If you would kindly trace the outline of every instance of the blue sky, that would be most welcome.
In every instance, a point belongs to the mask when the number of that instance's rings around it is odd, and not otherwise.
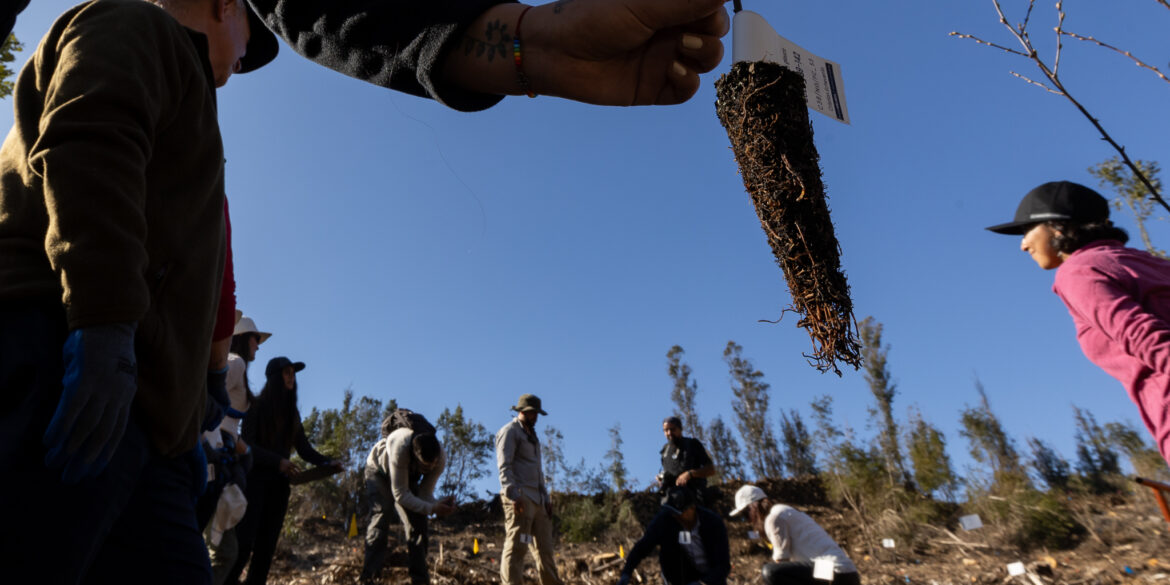
[[[795,408],[807,417],[812,399],[832,395],[839,421],[866,436],[871,397],[861,373],[819,374],[802,356],[811,343],[792,315],[771,325],[790,301],[781,270],[775,265],[714,109],[714,80],[731,66],[728,56],[689,103],[674,107],[602,108],[551,98],[512,97],[486,112],[468,114],[356,81],[310,63],[283,45],[278,61],[258,72],[234,78],[220,93],[240,307],[274,336],[260,349],[254,380],[270,357],[285,355],[309,365],[300,375],[301,409],[338,407],[345,388],[437,416],[444,407],[463,406],[466,414],[495,432],[520,393],[540,394],[550,415],[540,421],[563,431],[568,456],[597,462],[609,447],[608,428],[620,422],[631,474],[643,485],[657,472],[662,418],[671,411],[665,353],[678,343],[698,383],[700,416],[732,421],[730,382],[721,351],[733,339],[772,386],[772,410]],[[1090,410],[1099,422],[1138,419],[1121,386],[1082,357],[1068,313],[1050,289],[1053,274],[1039,270],[1018,247],[1019,239],[985,232],[984,226],[1009,220],[1022,193],[1045,181],[1065,179],[1097,186],[1085,168],[1114,154],[1070,104],[1008,74],[1035,75],[1028,61],[946,35],[955,29],[1009,44],[990,2],[791,2],[744,0],[785,37],[842,66],[852,126],[813,114],[816,141],[858,319],[871,315],[884,324],[900,417],[913,405],[944,431],[959,467],[971,464],[958,430],[959,411],[977,400],[973,380],[981,379],[996,411],[1023,451],[1027,436],[1043,438],[1069,458],[1074,454],[1072,403]],[[1068,86],[1136,158],[1168,162],[1170,85],[1113,53],[1068,41],[1060,70]],[[1066,28],[1112,42],[1163,68],[1170,50],[1170,11],[1152,0],[1066,1]],[[36,0],[16,24],[28,54],[66,2]],[[1055,14],[1049,1],[1038,4],[1031,27],[1037,47],[1050,53]],[[1010,19],[1022,18],[1026,1],[1004,0]],[[1156,243],[1170,245],[1164,221],[1150,227]]]

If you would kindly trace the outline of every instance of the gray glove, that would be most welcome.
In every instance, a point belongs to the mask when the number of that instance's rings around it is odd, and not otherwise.
[[[120,323],[79,328],[70,332],[63,347],[64,374],[62,395],[42,441],[48,449],[44,463],[51,468],[63,468],[62,481],[73,484],[83,478],[97,476],[103,470],[119,444],[124,434],[137,384],[134,345],[135,323]]]

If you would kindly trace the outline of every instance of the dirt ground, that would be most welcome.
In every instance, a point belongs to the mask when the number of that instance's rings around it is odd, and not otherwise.
[[[1170,524],[1162,518],[1151,494],[1144,488],[1127,495],[1078,499],[1069,503],[1088,530],[1080,544],[1072,550],[1023,552],[1005,543],[1003,531],[988,525],[975,530],[917,525],[910,546],[883,547],[886,536],[857,526],[849,512],[808,502],[823,499],[823,494],[810,494],[800,486],[772,484],[766,491],[806,511],[834,536],[858,566],[864,584],[898,584],[963,585],[967,584],[1076,585],[1158,583],[1170,584]],[[483,502],[465,505],[455,516],[432,524],[430,559],[434,584],[485,585],[499,583],[499,561],[503,538],[502,513]],[[320,585],[357,583],[362,563],[364,525],[359,525],[359,537],[347,538],[345,521],[315,518],[301,521],[299,537],[282,544],[268,583],[287,585]],[[641,534],[630,534],[588,544],[560,542],[557,551],[559,571],[566,584],[596,585],[616,583],[623,561],[619,554],[628,550]],[[758,571],[770,554],[761,540],[747,540],[748,526],[744,521],[728,522],[732,559],[731,585],[762,583]],[[405,548],[391,537],[391,557],[377,583],[408,583]],[[643,562],[634,578],[637,583],[661,583],[654,556]],[[652,514],[656,505],[651,494],[631,494],[639,518]],[[1024,563],[1025,574],[1009,576],[1008,564]],[[533,565],[529,561],[525,583],[539,583]],[[725,513],[728,505],[715,505]]]

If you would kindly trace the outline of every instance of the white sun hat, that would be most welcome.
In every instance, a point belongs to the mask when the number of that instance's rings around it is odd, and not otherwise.
[[[269,338],[272,334],[268,332],[262,332],[258,330],[253,320],[249,317],[245,316],[241,316],[237,322],[232,336],[247,333],[253,333],[258,334],[260,338],[258,343],[261,344]]]
[[[753,485],[744,485],[735,493],[735,500],[736,508],[729,515],[736,516],[740,514],[752,504],[767,497],[764,491],[760,488]]]

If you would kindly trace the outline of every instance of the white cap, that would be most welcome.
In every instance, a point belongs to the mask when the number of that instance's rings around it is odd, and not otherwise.
[[[748,508],[750,505],[767,497],[763,490],[753,485],[744,485],[735,493],[735,503],[736,507],[730,514],[732,517],[738,515]]]
[[[271,333],[259,331],[252,318],[245,316],[241,316],[237,322],[232,336],[247,333],[257,333],[260,337],[258,344],[261,344],[271,336]]]

